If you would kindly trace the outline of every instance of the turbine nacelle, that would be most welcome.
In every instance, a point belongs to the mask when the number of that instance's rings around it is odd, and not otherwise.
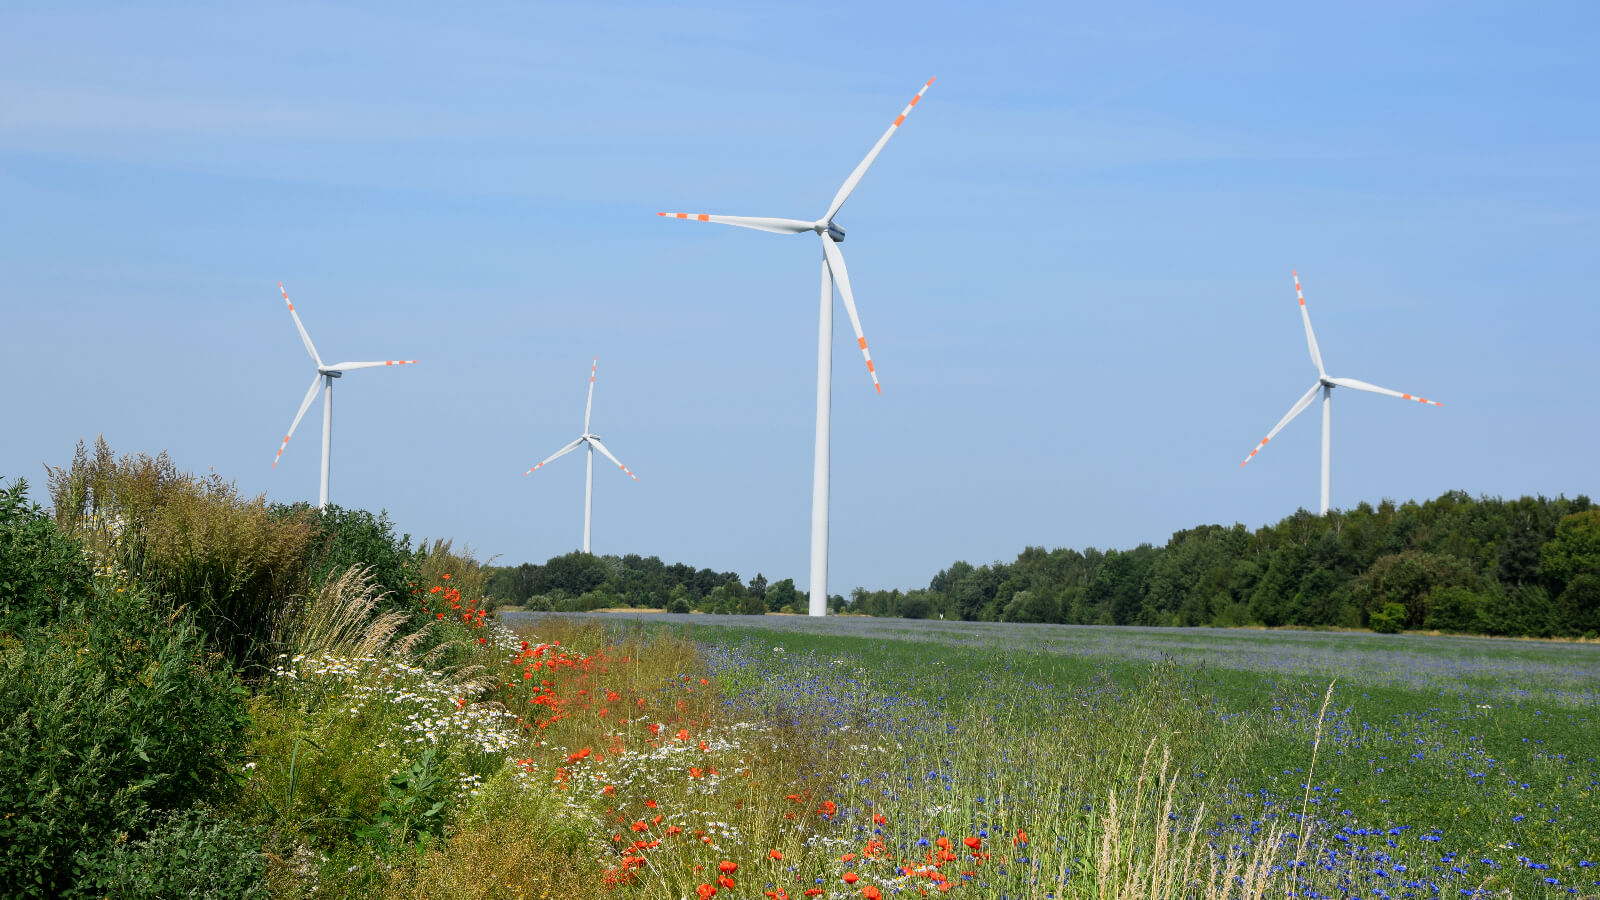
[[[843,242],[846,234],[845,230],[840,226],[830,221],[819,221],[813,225],[813,229],[820,235],[825,235],[830,238],[833,242],[838,243]]]
[[[319,374],[334,378],[340,378],[344,374],[342,370],[318,366],[318,370]]]

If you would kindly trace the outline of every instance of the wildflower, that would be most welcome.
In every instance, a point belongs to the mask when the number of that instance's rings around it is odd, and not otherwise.
[[[692,778],[701,778],[703,773],[701,769],[697,767],[691,767],[689,770],[689,776]]]
[[[646,807],[652,809],[657,808],[657,802],[648,798],[645,802]]]
[[[830,817],[836,813],[837,809],[836,804],[830,800],[822,803],[818,809],[818,814]]]
[[[842,879],[847,885],[854,885],[859,880],[859,876],[854,871],[848,871],[843,874]]]
[[[719,871],[725,875],[730,875],[737,871],[738,865],[730,860],[723,860],[718,865]]]
[[[708,884],[702,883],[697,887],[697,893],[701,900],[708,900],[717,893],[717,889]]]
[[[970,836],[963,839],[964,844],[970,849],[974,851],[978,850],[981,844],[981,838]]]
[[[823,889],[814,887],[806,890],[804,893],[806,897],[815,897],[824,893]]]
[[[723,875],[718,877],[717,880],[718,884],[727,889],[732,889],[737,885],[733,878]]]
[[[445,581],[449,580],[451,576],[447,573],[441,575],[441,579]]]
[[[769,858],[776,860],[781,860],[785,857],[778,849],[769,850]]]
[[[686,728],[680,730],[674,737],[679,741],[686,741],[690,735]]]
[[[877,887],[869,885],[861,889],[862,896],[869,900],[880,900],[882,894]]]
[[[885,816],[880,813],[874,815],[873,820],[876,825],[887,825],[887,820]]]
[[[1019,829],[1014,840],[1014,846],[1026,846],[1028,842],[1028,837],[1026,831]]]

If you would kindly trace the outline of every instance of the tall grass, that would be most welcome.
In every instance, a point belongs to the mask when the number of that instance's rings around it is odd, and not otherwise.
[[[298,595],[307,587],[302,564],[315,528],[306,515],[276,515],[261,496],[247,498],[218,476],[201,478],[179,471],[164,453],[155,457],[139,454],[116,458],[102,437],[91,455],[80,441],[71,466],[52,470],[50,486],[56,522],[63,531],[82,542],[102,572],[117,579],[140,582],[178,606],[192,611],[219,650],[243,665],[259,667],[270,653],[271,641]]]

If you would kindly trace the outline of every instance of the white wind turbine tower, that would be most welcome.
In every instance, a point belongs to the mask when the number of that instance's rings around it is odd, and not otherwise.
[[[323,363],[284,288],[280,281],[280,290],[308,353],[317,367],[317,373],[271,465],[274,470],[285,450],[297,426],[315,399],[319,386],[323,389],[324,399],[321,472],[319,508],[328,506],[329,492],[331,449],[332,406],[331,393],[334,380],[351,370],[373,367],[415,364],[418,360],[395,360],[368,362],[343,362],[328,366]]]
[[[1339,386],[1411,400],[1428,405],[1443,406],[1438,402],[1410,394],[1399,392],[1354,379],[1327,376],[1312,328],[1296,271],[1294,277],[1298,301],[1311,357],[1318,371],[1318,380],[1291,408],[1241,464],[1246,465],[1288,423],[1309,406],[1319,391],[1322,395],[1321,514],[1326,515],[1330,505],[1331,461],[1331,393],[1333,388]]]
[[[621,470],[637,482],[638,478],[609,451],[601,441],[600,436],[589,431],[597,360],[596,356],[592,364],[583,433],[576,439],[525,472],[524,477],[552,461],[577,449],[581,445],[587,445],[587,471],[586,480],[583,552],[591,553],[592,498],[594,453],[596,449],[618,466]]]
[[[725,224],[782,234],[817,233],[822,249],[816,421],[809,600],[809,614],[815,617],[827,614],[827,581],[831,367],[834,287],[836,283],[874,385],[881,396],[881,388],[863,333],[843,257],[836,244],[845,240],[845,231],[833,220],[872,163],[934,81],[930,77],[841,186],[823,216],[814,221],[781,218],[675,213],[657,213],[661,216]]]

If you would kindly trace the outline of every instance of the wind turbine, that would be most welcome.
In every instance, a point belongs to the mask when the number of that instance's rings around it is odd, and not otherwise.
[[[618,465],[621,470],[637,482],[638,478],[609,451],[601,441],[600,436],[589,431],[597,360],[595,356],[592,366],[585,416],[584,431],[579,437],[525,472],[525,477],[554,460],[573,451],[581,445],[587,445],[587,460],[583,552],[591,553],[592,496],[594,454],[596,450]]]
[[[1314,335],[1296,270],[1294,277],[1296,291],[1311,358],[1318,371],[1318,380],[1296,403],[1250,453],[1240,465],[1245,466],[1288,423],[1309,406],[1319,391],[1322,395],[1321,513],[1326,516],[1330,505],[1331,459],[1331,393],[1334,387],[1341,386],[1400,398],[1440,407],[1441,403],[1407,393],[1399,392],[1354,379],[1331,377],[1325,371],[1317,342]]]
[[[809,614],[815,617],[827,614],[827,577],[831,370],[834,284],[837,286],[876,390],[881,396],[881,387],[864,337],[843,257],[836,244],[845,240],[845,231],[833,220],[873,162],[934,81],[930,77],[841,186],[823,216],[815,221],[780,218],[658,212],[658,216],[718,223],[782,234],[816,233],[820,238],[822,253],[818,358],[816,437],[814,459]]]
[[[284,288],[279,281],[280,290],[308,353],[317,367],[317,372],[272,464],[274,470],[285,450],[296,428],[314,400],[320,384],[323,390],[324,398],[321,472],[319,508],[328,506],[329,492],[331,449],[332,407],[331,393],[334,380],[351,370],[373,367],[415,364],[418,360],[395,360],[368,362],[343,362],[328,366],[323,363]]]

